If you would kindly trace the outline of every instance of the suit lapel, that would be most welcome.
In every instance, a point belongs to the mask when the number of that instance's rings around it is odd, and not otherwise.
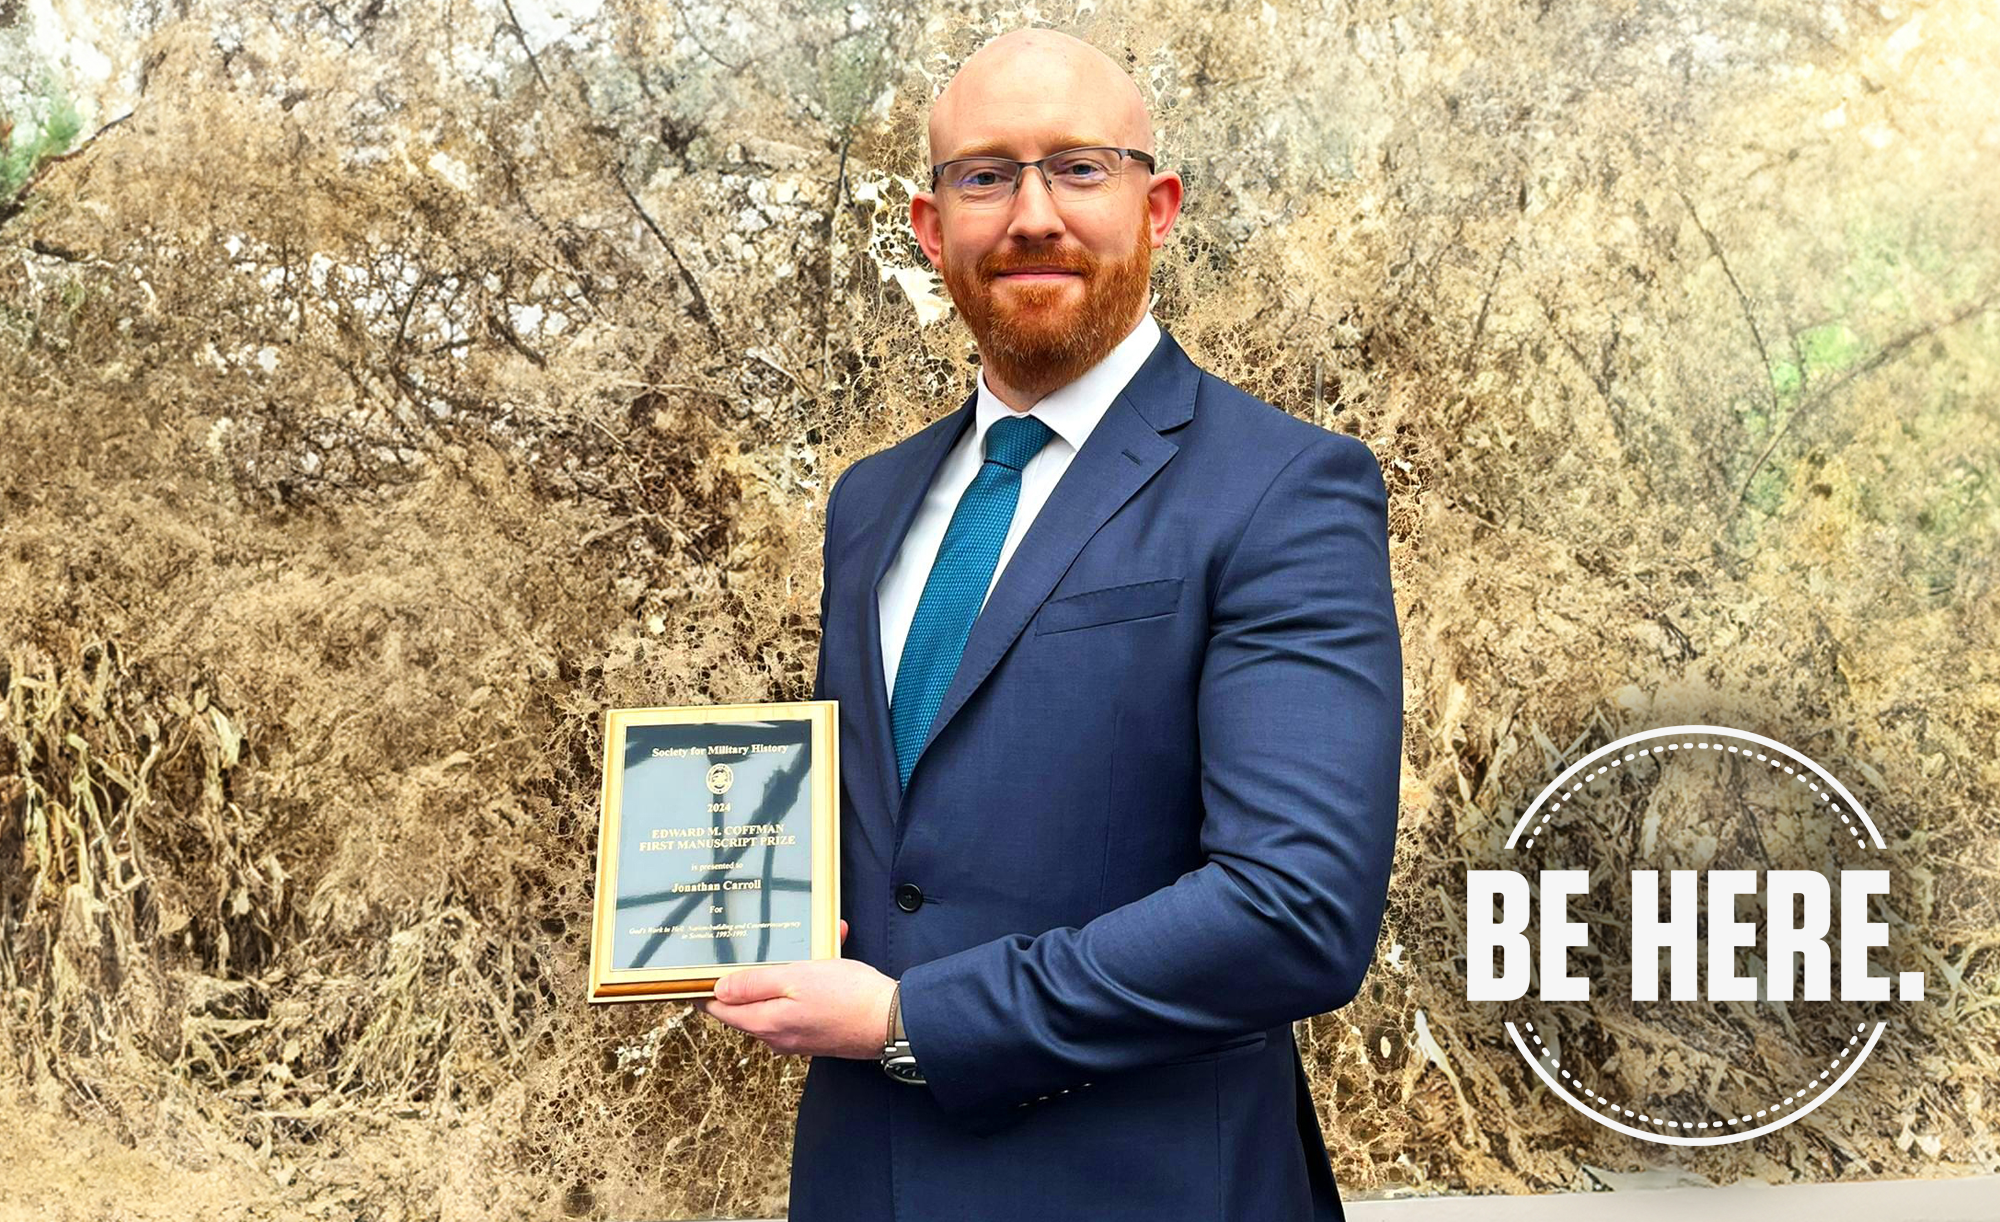
[[[926,750],[996,666],[1093,535],[1174,456],[1179,447],[1160,433],[1191,420],[1198,371],[1164,329],[1154,351],[1098,422],[1026,532],[973,625],[966,648],[926,740]]]
[[[886,810],[897,811],[901,798],[886,685],[878,586],[893,561],[944,460],[975,418],[976,389],[955,413],[932,427],[888,481],[892,492],[876,519],[881,525],[871,536],[872,555],[864,554],[866,614],[863,618],[865,715],[871,730],[869,752]]]

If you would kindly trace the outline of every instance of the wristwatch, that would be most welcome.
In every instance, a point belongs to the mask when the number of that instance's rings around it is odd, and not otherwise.
[[[926,1081],[918,1066],[916,1057],[899,1020],[900,981],[892,991],[887,1031],[879,1065],[892,1080],[913,1085],[925,1085]]]

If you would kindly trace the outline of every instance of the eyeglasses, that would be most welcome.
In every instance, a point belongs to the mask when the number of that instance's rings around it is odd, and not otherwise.
[[[1002,205],[1013,198],[1028,167],[1037,167],[1053,197],[1061,201],[1082,201],[1107,194],[1118,181],[1124,158],[1130,157],[1152,171],[1156,163],[1152,156],[1138,149],[1107,147],[1084,147],[1060,151],[1030,162],[987,156],[954,159],[931,167],[931,190],[938,191],[941,179],[945,196],[958,205],[975,208]]]

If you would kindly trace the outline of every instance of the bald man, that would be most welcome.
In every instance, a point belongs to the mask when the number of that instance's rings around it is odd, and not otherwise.
[[[812,1056],[796,1126],[790,1216],[794,1222],[1336,1219],[1341,1210],[1291,1024],[1351,1000],[1375,952],[1394,840],[1401,731],[1400,649],[1388,570],[1384,482],[1366,446],[1290,417],[1198,368],[1149,313],[1149,268],[1181,211],[1181,178],[1157,168],[1147,107],[1130,78],[1094,47],[1048,30],[999,37],[970,57],[934,104],[928,129],[933,180],[911,203],[911,225],[979,345],[978,386],[955,412],[844,472],[828,501],[817,695],[841,704],[843,959],[745,970],[723,979],[704,1011],[784,1052]]]

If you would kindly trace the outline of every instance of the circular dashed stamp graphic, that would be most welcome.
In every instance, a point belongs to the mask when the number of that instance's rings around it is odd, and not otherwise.
[[[1878,1004],[1891,1000],[1891,978],[1871,972],[1870,949],[1887,947],[1894,917],[1886,842],[1860,802],[1829,770],[1783,742],[1726,726],[1682,725],[1626,735],[1578,759],[1545,786],[1516,822],[1495,869],[1468,870],[1466,909],[1468,1000],[1505,1005],[1504,1031],[1538,1082],[1583,1116],[1634,1138],[1671,1145],[1718,1145],[1745,1141],[1786,1126],[1822,1106],[1859,1071],[1888,1028]],[[1905,971],[1893,980],[1898,1001],[1922,999],[1923,974]]]

